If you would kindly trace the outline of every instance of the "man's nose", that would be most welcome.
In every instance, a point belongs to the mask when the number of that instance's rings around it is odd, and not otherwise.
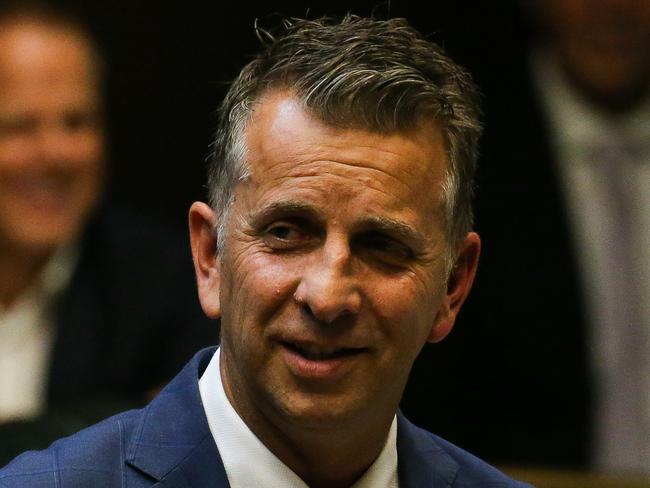
[[[301,280],[294,294],[294,298],[299,305],[320,322],[331,324],[342,318],[348,318],[359,313],[362,302],[362,297],[358,277],[358,272],[355,268],[351,251],[347,242],[329,242],[316,253],[302,275]]]
[[[71,156],[75,151],[75,146],[78,141],[75,140],[74,134],[59,124],[44,124],[39,130],[35,148],[41,161],[54,165],[65,163],[68,164],[70,159],[75,159]]]

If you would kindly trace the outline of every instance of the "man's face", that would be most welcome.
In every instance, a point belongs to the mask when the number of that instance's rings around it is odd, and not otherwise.
[[[650,78],[650,2],[646,0],[544,0],[535,4],[535,8],[539,10],[547,31],[551,34],[551,42],[569,73],[586,89],[602,99],[624,97],[639,89],[646,92]]]
[[[47,250],[70,241],[77,234],[100,191],[103,172],[103,138],[99,115],[98,85],[89,47],[82,37],[61,27],[48,26],[35,22],[17,21],[4,23],[0,31],[0,243],[17,249]]]
[[[441,211],[441,188],[446,176],[447,158],[440,131],[431,122],[406,133],[382,135],[361,130],[341,130],[328,127],[306,114],[289,94],[274,91],[264,96],[247,127],[246,138],[250,177],[236,187],[233,205],[228,218],[225,245],[220,256],[215,256],[209,209],[196,203],[191,214],[192,239],[202,304],[209,316],[221,316],[222,375],[229,398],[250,426],[263,418],[288,429],[346,426],[390,421],[399,403],[412,363],[427,340],[440,341],[450,330],[457,310],[471,284],[478,251],[478,237],[472,233],[463,249],[462,278],[448,286],[444,262],[446,248]]]

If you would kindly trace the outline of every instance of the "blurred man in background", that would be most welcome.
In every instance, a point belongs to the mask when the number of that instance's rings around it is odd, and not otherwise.
[[[475,353],[460,366],[476,384],[476,398],[483,398],[487,391],[499,391],[484,408],[491,425],[463,425],[458,440],[472,435],[475,450],[500,461],[650,473],[650,1],[547,0],[527,5],[538,30],[520,70],[510,59],[480,80],[485,92],[487,117],[483,161],[479,164],[477,226],[484,238],[483,262],[473,299],[468,304],[467,323],[477,324]],[[503,444],[489,447],[480,440],[500,431]]]
[[[0,463],[28,445],[46,445],[50,440],[127,404],[143,400],[146,393],[164,382],[200,346],[215,342],[216,328],[204,319],[194,295],[189,249],[180,238],[162,226],[140,218],[112,203],[103,193],[106,178],[105,133],[102,112],[102,61],[84,26],[72,17],[45,5],[22,2],[0,8],[0,433]],[[142,291],[141,284],[155,272],[159,286]],[[152,249],[145,245],[153,239],[161,244]]]
[[[593,426],[591,433],[594,445],[590,455],[596,467],[613,470],[650,471],[650,2],[639,0],[612,1],[592,0],[548,0],[537,4],[537,15],[544,30],[542,41],[532,58],[532,74],[549,130],[549,140],[574,246],[579,279],[585,301],[587,360],[594,387],[591,407]]]

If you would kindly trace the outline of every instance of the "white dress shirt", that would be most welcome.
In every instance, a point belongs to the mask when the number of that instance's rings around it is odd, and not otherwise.
[[[596,379],[596,439],[594,456],[597,466],[603,469],[635,471],[650,473],[650,96],[632,112],[617,116],[601,111],[582,98],[573,88],[550,57],[540,53],[532,67],[542,102],[550,123],[552,145],[566,198],[580,268],[590,327],[589,332],[592,369]],[[634,320],[629,312],[634,309]]]
[[[65,288],[70,278],[76,259],[76,250],[68,248],[54,255],[49,261],[36,281],[10,308],[3,308],[0,304],[0,423],[15,420],[27,420],[39,415],[44,408],[47,383],[49,375],[49,359],[54,337],[52,311],[51,306],[56,295]]]
[[[239,416],[230,403],[225,393],[221,379],[219,363],[220,354],[217,350],[199,381],[200,394],[210,429],[221,456],[231,488],[263,487],[268,488],[308,488],[307,484],[279,459],[260,441]],[[396,417],[394,417],[386,443],[379,456],[362,477],[352,488],[398,488],[396,435],[397,431]]]

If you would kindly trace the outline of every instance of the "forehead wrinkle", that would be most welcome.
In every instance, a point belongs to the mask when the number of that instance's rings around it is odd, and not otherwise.
[[[444,152],[440,155],[435,147],[433,152],[422,153],[422,145],[412,141],[410,145],[402,151],[397,152],[368,143],[364,144],[354,140],[349,144],[346,135],[336,137],[337,130],[327,136],[330,140],[322,141],[314,144],[299,137],[290,140],[285,132],[279,138],[267,137],[258,141],[255,149],[257,164],[250,164],[253,173],[257,173],[259,177],[268,173],[279,171],[290,177],[297,176],[334,175],[336,166],[341,169],[341,176],[347,176],[345,168],[366,172],[364,176],[352,175],[356,178],[362,178],[369,182],[375,180],[380,183],[383,176],[394,181],[388,187],[396,183],[411,189],[411,182],[421,182],[424,178],[432,185],[446,178],[448,164]],[[440,156],[443,160],[443,164],[436,164]],[[370,137],[378,137],[371,133]],[[397,134],[388,138],[400,136]]]
[[[252,171],[253,180],[262,185],[268,185],[270,181],[303,180],[313,179],[317,188],[320,183],[326,184],[326,178],[342,179],[344,184],[353,178],[355,186],[361,185],[379,192],[389,197],[404,199],[398,195],[421,193],[422,189],[413,183],[419,183],[425,175],[417,174],[411,171],[405,172],[403,167],[391,172],[389,167],[380,168],[360,163],[337,160],[321,159],[314,159],[297,162],[289,160],[276,163],[272,166],[283,174],[275,176],[268,174],[274,170],[267,167]],[[436,186],[437,183],[431,174],[431,187]],[[393,193],[390,188],[401,188],[401,192]],[[347,173],[346,168],[350,168],[353,173]],[[337,166],[341,171],[336,170]],[[342,191],[342,187],[338,189]]]
[[[296,153],[298,163],[294,166],[298,170],[304,164],[316,164],[321,165],[334,164],[353,169],[365,170],[387,175],[401,182],[400,175],[407,175],[411,177],[420,177],[431,173],[426,168],[433,166],[424,161],[419,161],[417,155],[411,155],[412,163],[406,164],[404,154],[412,151],[396,152],[370,145],[356,145],[352,146],[341,143],[336,144],[332,143],[317,148],[308,147]],[[301,159],[301,154],[307,155],[309,159]],[[406,167],[410,171],[405,171]],[[395,170],[399,167],[399,171]]]
[[[279,154],[284,162],[288,159],[298,162],[306,162],[305,155],[314,161],[318,160],[336,162],[354,167],[365,167],[382,171],[393,166],[391,162],[404,160],[405,154],[416,160],[422,156],[423,143],[430,144],[434,141],[420,137],[415,138],[409,133],[405,134],[398,132],[390,134],[381,134],[360,130],[354,130],[342,131],[336,128],[325,126],[320,128],[325,134],[315,134],[318,138],[318,143],[313,143],[309,132],[305,133],[292,134],[284,128],[276,135],[272,133],[261,139],[257,142],[259,153],[268,155],[264,159],[269,163],[273,164],[274,155]],[[391,143],[396,141],[407,146],[398,152],[389,149]],[[414,169],[423,166],[429,167],[434,165],[428,159],[421,164],[412,165]],[[359,141],[359,135],[364,135],[370,142],[364,143]],[[381,169],[372,160],[382,160]],[[333,154],[336,159],[330,159]],[[373,157],[368,157],[369,152]]]
[[[365,191],[375,192],[386,198],[383,205],[395,206],[395,202],[399,202],[399,207],[413,207],[413,201],[409,199],[412,189],[406,184],[399,182],[402,186],[406,187],[407,193],[403,195],[393,192],[375,178],[356,176],[352,185],[349,176],[334,174],[327,172],[314,172],[310,174],[290,175],[284,175],[274,179],[271,188],[271,195],[275,196],[273,191],[280,191],[288,184],[291,191],[309,200],[316,197],[318,201],[331,199],[333,195],[331,180],[342,180],[334,191],[335,198],[345,200],[356,199],[359,195],[359,186],[363,187]],[[321,214],[316,205],[304,204],[296,199],[292,205],[282,208],[282,210],[312,214]],[[301,182],[305,182],[305,186],[301,186]]]
[[[394,182],[388,185],[377,178],[370,176],[354,176],[354,185],[350,186],[350,176],[323,171],[318,168],[312,168],[306,171],[304,165],[301,170],[290,162],[278,163],[291,166],[295,171],[269,178],[267,172],[260,172],[252,182],[257,185],[266,186],[270,185],[271,197],[275,196],[274,192],[280,190],[286,185],[290,185],[290,190],[304,196],[317,194],[331,199],[332,193],[327,181],[331,178],[343,180],[336,190],[336,195],[340,198],[357,198],[359,185],[364,186],[366,190],[376,192],[387,198],[382,207],[388,204],[392,208],[412,208],[416,206],[415,200],[427,199],[431,201],[427,205],[433,218],[441,215],[444,210],[444,201],[441,188],[438,192],[433,191],[434,186],[442,187],[441,183],[433,182],[430,187],[431,191],[410,184],[380,170],[369,168],[370,171],[377,171]],[[311,215],[324,221],[324,214],[316,205],[300,200],[286,200],[282,202],[271,202],[268,213],[283,211],[289,213],[299,213]],[[398,192],[390,191],[396,183],[406,191]],[[433,194],[439,194],[440,197],[434,200],[429,197]],[[302,187],[300,181],[305,181],[308,186]]]

